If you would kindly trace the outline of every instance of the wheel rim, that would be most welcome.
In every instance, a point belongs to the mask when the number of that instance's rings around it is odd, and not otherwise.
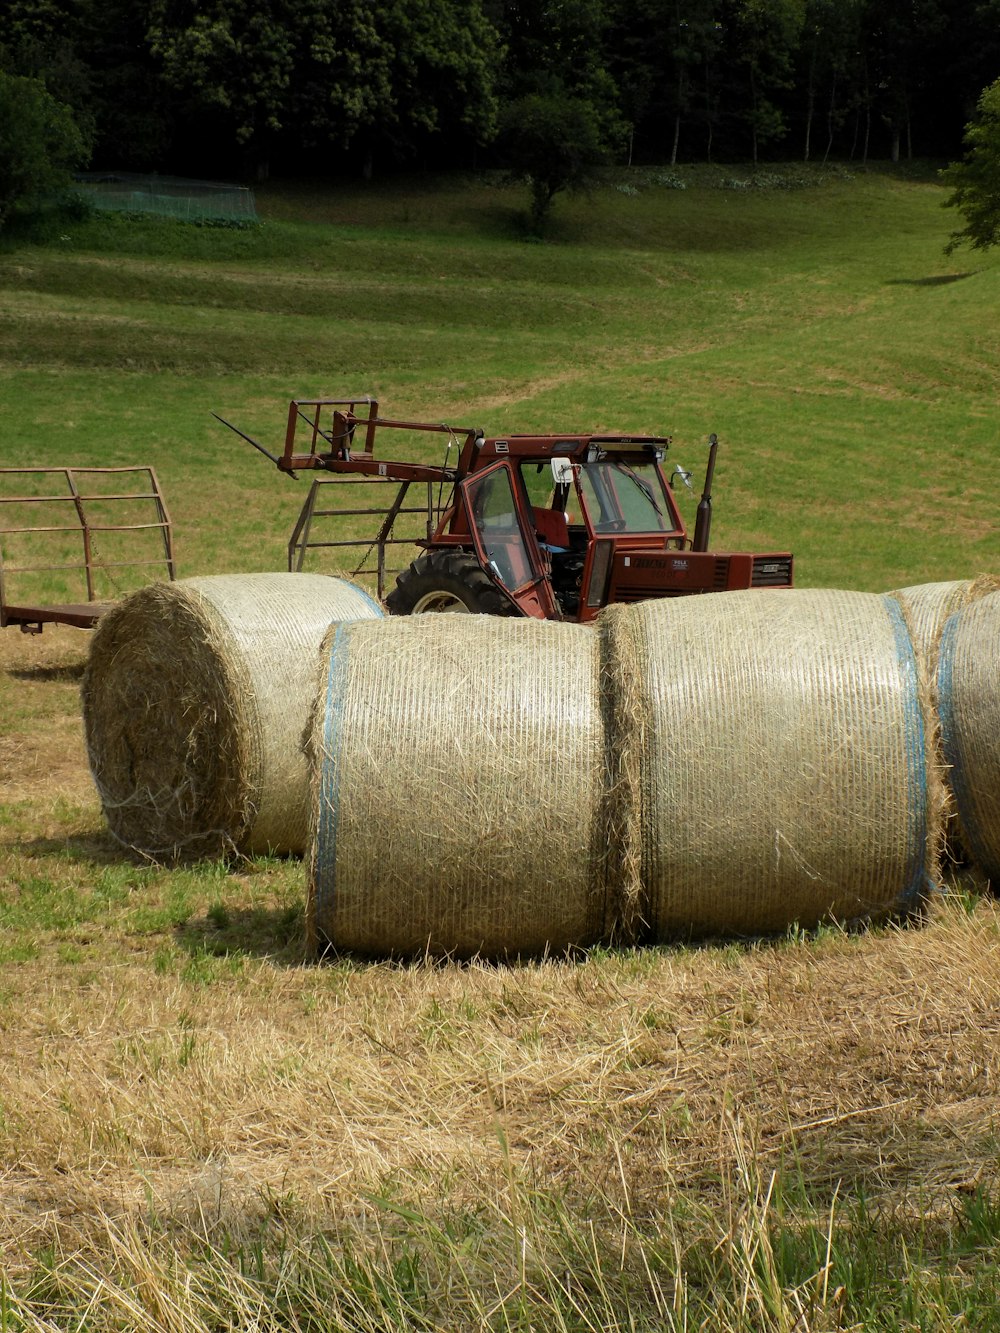
[[[449,612],[456,613],[470,613],[469,607],[454,593],[444,590],[437,590],[426,594],[417,600],[413,607],[412,614],[419,614]]]

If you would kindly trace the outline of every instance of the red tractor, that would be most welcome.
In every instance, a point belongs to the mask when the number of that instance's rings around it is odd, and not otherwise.
[[[753,554],[709,552],[712,480],[718,441],[712,435],[704,486],[693,537],[688,536],[672,490],[675,477],[690,487],[689,474],[677,466],[668,478],[663,466],[670,437],[597,434],[513,435],[488,439],[480,429],[382,419],[375,400],[361,396],[345,400],[303,400],[291,402],[283,453],[277,457],[241,431],[236,432],[268,456],[286,474],[318,468],[352,484],[367,480],[398,484],[390,502],[376,509],[317,510],[318,483],[314,483],[289,544],[289,568],[300,568],[306,546],[360,546],[358,539],[321,543],[308,540],[311,522],[316,514],[380,515],[380,529],[367,546],[378,553],[378,591],[392,614],[458,611],[588,622],[607,604],[746,588],[792,586],[793,555],[786,553]],[[391,431],[440,433],[449,438],[443,465],[385,460],[376,453],[376,438]],[[386,547],[401,542],[393,533],[401,514],[423,516],[423,536],[404,539],[424,548],[385,596]],[[426,486],[426,505],[407,507],[408,491],[413,486]]]

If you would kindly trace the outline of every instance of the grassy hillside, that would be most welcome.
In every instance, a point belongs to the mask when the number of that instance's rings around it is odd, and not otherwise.
[[[791,933],[780,941],[612,952],[512,966],[303,963],[303,867],[274,859],[169,869],[126,859],[106,832],[84,758],[77,696],[88,636],[49,628],[40,640],[0,631],[0,1330],[314,1330],[779,1330],[996,1328],[1000,1303],[997,1096],[1000,1080],[1000,912],[980,881],[959,878],[919,928]],[[710,430],[724,442],[716,483],[717,544],[795,550],[800,584],[879,589],[1000,570],[997,442],[1000,258],[941,253],[952,223],[931,175],[776,172],[766,189],[729,170],[635,174],[590,197],[559,201],[549,242],[521,239],[517,192],[484,182],[420,182],[403,189],[268,189],[257,199],[265,225],[247,233],[98,219],[0,239],[0,464],[154,464],[173,512],[182,574],[283,568],[285,542],[304,493],[212,419],[215,410],[275,447],[290,398],[372,391],[392,415],[511,429],[670,431],[678,458],[695,471]]]
[[[736,189],[730,172],[676,190],[645,172],[621,189],[559,202],[549,244],[518,240],[515,191],[451,185],[396,194],[359,191],[260,196],[265,225],[252,235],[107,220],[65,227],[44,247],[8,244],[0,255],[0,403],[7,460],[146,461],[156,464],[176,517],[184,572],[283,566],[283,544],[302,497],[211,418],[214,410],[270,444],[280,441],[288,398],[372,392],[392,416],[483,425],[490,431],[612,429],[673,433],[678,459],[698,471],[709,431],[724,443],[716,482],[718,544],[795,550],[801,584],[876,588],[974,573],[1000,555],[992,502],[998,353],[998,260],[941,253],[953,221],[932,178],[793,174],[777,177],[800,188]],[[247,544],[237,549],[213,535],[205,515],[241,512]]]

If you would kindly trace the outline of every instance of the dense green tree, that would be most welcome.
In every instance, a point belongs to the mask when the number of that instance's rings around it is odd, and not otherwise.
[[[804,0],[734,0],[730,8],[732,35],[731,52],[746,81],[746,95],[743,116],[749,129],[752,162],[757,165],[761,146],[784,135],[785,124],[780,95],[791,86],[793,65],[805,17]]]
[[[1000,78],[982,92],[975,119],[967,126],[965,138],[966,153],[964,159],[949,166],[941,175],[951,189],[945,205],[958,209],[966,225],[952,234],[946,250],[950,253],[965,242],[975,249],[986,249],[1000,243]]]
[[[501,142],[510,170],[529,184],[531,193],[530,224],[535,235],[542,232],[555,196],[562,191],[584,188],[593,179],[596,171],[609,160],[616,138],[620,143],[623,127],[612,106],[600,107],[592,98],[567,92],[554,86],[549,91],[529,93],[508,104],[504,110],[501,129]]]
[[[706,127],[709,147],[715,118],[715,72],[723,29],[717,18],[717,0],[609,0],[612,23],[607,36],[608,68],[616,83],[621,110],[633,133],[644,129],[656,147],[656,157],[677,164],[684,128],[699,122]]]
[[[607,57],[607,70],[616,90],[616,95],[628,132],[628,163],[632,163],[636,130],[655,119],[663,63],[665,59],[665,45],[657,0],[609,0],[608,11],[609,23],[604,41]]]
[[[264,172],[273,136],[281,129],[293,73],[292,56],[302,8],[292,0],[225,0],[153,0],[148,33],[152,51],[162,64],[163,79],[176,96],[186,100],[191,114],[207,116],[210,122],[220,119],[229,126],[235,145],[253,150]]]
[[[608,58],[606,42],[611,22],[609,0],[503,0],[494,18],[507,52],[506,68],[507,84],[515,98],[532,91],[542,93],[555,82],[577,95],[590,96],[602,82]],[[605,86],[603,96],[609,95]]]
[[[481,0],[426,0],[420,5],[411,0],[396,0],[390,15],[389,32],[394,51],[394,122],[435,135],[452,128],[480,144],[489,142],[497,131],[496,85],[502,53],[499,34],[483,13]]]
[[[507,54],[505,83],[512,92],[501,109],[498,148],[511,173],[529,184],[531,195],[529,216],[532,232],[541,234],[557,193],[583,188],[624,144],[628,133],[619,113],[618,80],[608,72],[606,54],[611,15],[607,0],[504,0],[496,18]]]
[[[898,161],[903,152],[909,158],[913,152],[912,126],[914,111],[933,83],[947,24],[946,10],[940,0],[869,0],[865,23],[872,78],[870,89],[879,118],[888,131],[891,160]]]
[[[946,77],[949,94],[954,88],[963,124],[969,122],[975,114],[976,96],[1000,68],[1000,0],[963,0],[962,4],[956,4],[952,10],[951,35],[946,61],[942,62],[942,74]]]
[[[717,16],[714,0],[674,0],[670,7],[671,45],[671,87],[669,97],[670,118],[672,125],[670,163],[676,164],[680,144],[682,124],[689,120],[700,120],[706,128],[706,155],[711,159],[711,142],[718,109],[718,59],[723,30]]]
[[[41,81],[56,100],[71,108],[76,123],[86,135],[92,133],[95,119],[92,70],[81,42],[83,19],[80,5],[72,0],[0,0],[0,68],[11,74]]]
[[[69,185],[73,169],[86,162],[89,145],[76,123],[69,107],[55,99],[40,80],[0,72],[0,227],[5,222],[14,206],[20,203],[34,203],[47,194]]]
[[[160,91],[153,59],[146,40],[147,14],[144,0],[0,0],[0,66],[9,72],[42,80],[51,94],[71,108],[78,127],[93,141],[95,159],[107,166],[156,166],[169,143],[169,113]]]
[[[297,140],[296,147],[327,152],[360,146],[370,167],[376,144],[389,148],[395,156],[405,156],[420,137],[451,129],[483,142],[493,134],[496,109],[493,87],[498,62],[497,33],[484,17],[479,0],[253,0],[154,0],[150,37],[169,84],[198,108],[230,124],[236,142],[250,150],[264,168],[277,144]]]
[[[498,32],[484,15],[481,0],[383,0],[376,11],[364,0],[347,0],[347,4],[315,4],[304,43],[297,55],[291,119],[308,147],[360,148],[368,175],[377,150],[398,161],[412,154],[419,144],[438,137],[474,145],[489,143],[496,131],[497,101],[495,89],[502,56]]]
[[[77,50],[88,66],[92,92],[91,105],[95,127],[94,161],[101,167],[147,170],[162,169],[171,142],[174,114],[172,100],[161,80],[158,66],[147,39],[148,6],[145,0],[80,0],[80,22]]]
[[[50,94],[70,107],[85,138],[93,134],[97,164],[207,174],[247,173],[272,161],[287,173],[387,169],[404,161],[469,166],[494,134],[502,105],[509,126],[523,97],[565,95],[591,106],[587,119],[601,123],[617,110],[628,127],[620,158],[675,162],[682,158],[744,158],[787,153],[791,135],[802,156],[954,155],[979,93],[1000,68],[1000,0],[0,0],[0,70],[42,81]],[[552,138],[564,139],[561,121]]]
[[[864,0],[806,0],[805,15],[801,48],[802,80],[806,106],[803,130],[803,159],[808,162],[814,155],[814,130],[819,122],[824,126],[822,160],[829,158],[837,133],[842,127],[853,102],[853,83],[857,68],[857,56]]]

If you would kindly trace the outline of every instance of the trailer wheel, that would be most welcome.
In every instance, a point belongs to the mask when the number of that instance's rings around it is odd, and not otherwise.
[[[405,570],[397,576],[396,587],[386,596],[386,605],[392,615],[405,615],[447,612],[515,616],[519,614],[517,608],[495,585],[484,572],[475,558],[463,552],[435,550],[423,553]]]

